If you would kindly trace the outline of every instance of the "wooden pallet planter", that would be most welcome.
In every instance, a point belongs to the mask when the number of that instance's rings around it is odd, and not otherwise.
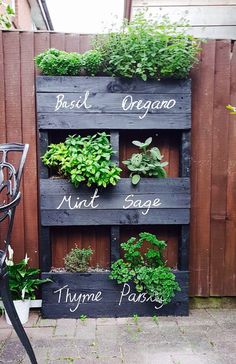
[[[167,315],[188,315],[188,273],[179,271],[174,273],[182,291],[177,293],[170,304],[166,305],[161,308],[159,302],[152,302],[146,294],[138,294],[135,290],[133,285],[127,283],[120,285],[109,279],[107,272],[95,273],[42,273],[43,278],[49,278],[53,280],[53,284],[48,284],[44,286],[42,300],[43,300],[42,313],[44,317],[57,318],[61,317],[66,318],[79,318],[82,314],[91,317],[127,317],[136,314],[140,316]]]
[[[135,293],[132,284],[128,285],[133,300],[129,301],[129,294],[125,295],[120,305],[120,297],[124,288],[108,278],[108,273],[75,274],[65,273],[49,273],[52,260],[52,251],[50,233],[50,226],[83,226],[110,225],[111,263],[120,257],[119,227],[123,225],[155,225],[160,224],[181,226],[179,241],[178,269],[175,273],[181,288],[171,303],[158,310],[158,315],[188,315],[188,255],[190,208],[190,140],[191,118],[191,80],[177,81],[154,81],[126,80],[109,77],[50,77],[38,76],[37,81],[37,114],[39,134],[39,154],[42,155],[47,149],[50,136],[60,130],[75,132],[105,130],[109,132],[113,149],[117,152],[114,158],[115,163],[119,163],[119,137],[122,130],[178,130],[182,131],[180,158],[180,178],[144,179],[135,187],[131,185],[130,179],[122,178],[116,186],[103,189],[80,187],[76,189],[66,180],[49,178],[48,169],[40,163],[41,254],[41,267],[44,277],[51,276],[54,282],[43,286],[43,305],[42,310],[44,317],[52,318],[67,317],[78,317],[83,314],[93,317],[131,316],[136,313],[143,316],[157,314],[154,302],[135,302]],[[88,295],[91,299],[82,303],[75,309],[75,303],[70,301],[74,297],[80,297]],[[98,291],[101,299],[95,302],[91,297],[96,297]],[[62,293],[60,303],[58,293]]]

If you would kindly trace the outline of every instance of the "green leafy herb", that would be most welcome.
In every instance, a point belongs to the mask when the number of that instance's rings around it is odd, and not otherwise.
[[[85,73],[92,76],[99,74],[117,76],[129,78],[138,77],[145,81],[149,79],[172,78],[186,78],[190,70],[197,61],[197,57],[200,50],[198,40],[191,36],[186,34],[186,24],[171,23],[166,17],[159,22],[151,18],[146,19],[145,14],[139,13],[129,23],[125,20],[119,32],[110,31],[108,34],[97,36],[94,42],[94,49],[89,51],[84,54],[66,52],[55,49],[50,49],[40,54],[35,58],[36,64],[41,71],[46,75],[80,75]]]
[[[131,158],[123,162],[131,172],[130,176],[131,180],[134,185],[138,184],[141,178],[141,176],[146,177],[162,177],[162,178],[166,177],[166,172],[164,167],[168,165],[168,162],[160,162],[164,158],[160,151],[157,147],[148,148],[152,142],[152,138],[150,136],[144,143],[136,141],[131,142],[140,149],[140,153],[132,154]]]
[[[101,72],[102,62],[103,61],[101,52],[97,50],[89,50],[82,55],[82,58],[83,68],[87,75],[95,76],[96,75],[100,72]]]
[[[70,53],[52,48],[36,56],[35,60],[36,64],[41,71],[46,75],[52,76],[63,75],[68,75],[75,76],[79,75],[83,65],[82,59],[79,53],[72,52]]]
[[[176,280],[174,275],[169,267],[167,267],[163,257],[163,250],[165,249],[166,245],[165,241],[160,240],[159,241],[155,235],[145,232],[139,233],[139,239],[132,237],[126,242],[122,243],[121,246],[124,252],[124,258],[118,260],[112,264],[110,278],[116,280],[119,284],[128,282],[129,281],[133,281],[135,285],[137,292],[145,292],[156,299],[160,303],[165,304],[169,303],[174,296],[176,291],[180,291],[180,287]],[[150,246],[144,254],[141,249],[144,242],[147,242]]]
[[[76,246],[75,248],[71,249],[71,251],[66,255],[64,259],[64,263],[66,271],[73,272],[84,272],[88,270],[90,260],[93,253],[93,251],[91,248],[85,249],[86,248],[81,249]]]
[[[94,135],[83,137],[79,135],[68,136],[64,143],[54,144],[49,145],[48,150],[42,158],[44,164],[50,167],[56,167],[59,173],[68,178],[74,186],[78,187],[81,182],[85,183],[89,188],[93,185],[101,186],[105,188],[109,185],[116,185],[120,177],[121,170],[115,163],[111,162],[111,158],[113,151],[108,136],[105,132],[101,132]]]
[[[137,77],[146,81],[147,79],[174,78],[183,78],[187,77],[191,68],[197,60],[197,55],[200,49],[198,40],[191,36],[186,34],[186,24],[171,23],[166,17],[159,22],[152,18],[145,18],[145,13],[139,13],[129,22],[125,20],[119,32],[112,31],[105,35],[98,36],[95,42],[95,48],[102,53],[104,62],[103,67],[104,72],[114,76],[120,76],[130,78]]]
[[[102,61],[102,53],[98,50],[89,50],[83,54],[72,52],[67,52],[52,48],[47,50],[36,56],[35,60],[36,64],[43,74],[47,75],[78,76],[83,70],[88,75],[94,76],[101,71]]]

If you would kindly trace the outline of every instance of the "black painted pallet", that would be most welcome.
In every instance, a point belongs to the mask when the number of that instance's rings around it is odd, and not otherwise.
[[[137,293],[132,283],[127,283],[119,285],[108,277],[109,273],[105,272],[97,273],[43,273],[42,277],[51,279],[53,283],[44,285],[42,300],[43,298],[42,315],[46,318],[79,318],[82,314],[91,317],[123,317],[132,316],[136,314],[140,316],[151,316],[155,315],[159,316],[176,314],[183,316],[188,314],[188,272],[183,271],[179,272],[174,271],[177,280],[182,290],[176,294],[172,301],[168,304],[163,306],[159,303],[153,300],[151,301],[149,296],[144,293]]]
[[[164,314],[187,314],[188,308],[187,288],[188,284],[188,255],[189,233],[190,197],[190,150],[191,108],[191,80],[153,81],[130,80],[108,77],[56,77],[38,76],[37,81],[37,115],[39,135],[39,154],[43,155],[48,146],[49,136],[60,130],[68,131],[91,130],[109,130],[112,147],[116,153],[112,160],[119,164],[119,136],[121,131],[136,130],[178,130],[182,132],[180,159],[180,178],[152,179],[142,179],[138,186],[133,187],[128,179],[122,179],[117,186],[104,189],[73,188],[68,181],[60,179],[50,179],[47,168],[40,162],[40,196],[41,224],[41,269],[45,272],[50,271],[52,254],[50,235],[50,226],[111,225],[111,263],[120,257],[120,250],[119,227],[123,225],[131,225],[176,224],[181,225],[179,243],[178,266],[177,277],[181,277],[183,288],[183,294],[178,296],[180,301],[174,301],[160,311]],[[132,195],[135,201],[139,200],[143,201],[160,199],[161,205],[150,206],[149,212],[145,215],[145,208],[133,204],[132,208],[126,209],[127,202],[126,197]],[[43,286],[43,311],[45,316],[50,317],[50,303],[54,307],[54,303],[46,301],[46,296],[52,297],[53,283]],[[104,289],[113,286],[114,294],[119,290],[104,274],[96,279],[101,280]],[[112,312],[99,311],[98,306],[94,307],[94,317],[110,315],[123,315],[114,308]],[[150,314],[152,310],[146,303],[139,312],[143,315]],[[57,317],[70,317],[62,311],[67,309],[62,304]],[[132,304],[123,316],[137,313],[137,306],[133,312]],[[96,197],[96,207],[88,206],[94,193]],[[89,290],[95,275],[86,280]],[[64,282],[70,276],[62,274],[59,281]],[[88,201],[78,208],[74,208],[81,200]],[[104,307],[106,307],[106,298],[104,298]],[[92,313],[89,307],[88,312]]]

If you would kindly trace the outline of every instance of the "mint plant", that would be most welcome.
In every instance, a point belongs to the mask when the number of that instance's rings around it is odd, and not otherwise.
[[[159,177],[163,178],[167,176],[164,167],[168,165],[168,162],[161,162],[163,156],[160,151],[157,147],[148,148],[152,142],[152,137],[148,137],[145,142],[135,141],[131,142],[140,149],[140,153],[136,153],[132,154],[131,158],[123,162],[131,172],[130,176],[131,180],[134,185],[138,184],[142,176],[145,177]]]
[[[163,257],[163,251],[166,247],[165,241],[159,240],[155,235],[145,232],[139,233],[139,238],[131,237],[128,241],[121,244],[121,247],[124,252],[124,258],[119,259],[112,264],[110,278],[116,280],[118,284],[125,283],[130,281],[134,282],[137,292],[145,292],[150,296],[154,298],[159,302],[163,304],[169,303],[177,291],[181,291],[179,285],[175,278],[175,276],[169,267],[167,267]],[[145,241],[149,246],[145,253],[142,252],[142,247]]]
[[[105,132],[83,137],[79,135],[68,136],[63,143],[49,145],[48,150],[42,158],[43,163],[49,167],[56,168],[59,174],[69,179],[74,186],[78,187],[81,183],[85,183],[90,188],[92,185],[106,187],[109,185],[116,185],[120,177],[121,169],[116,164],[111,161],[111,158],[114,152],[113,151],[108,136]]]

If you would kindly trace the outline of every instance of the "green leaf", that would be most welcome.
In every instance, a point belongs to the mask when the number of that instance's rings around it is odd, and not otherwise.
[[[134,175],[133,175],[131,180],[133,185],[137,185],[139,182],[141,178],[140,175],[136,174]]]
[[[150,138],[147,138],[145,142],[144,141],[145,146],[149,146],[152,142],[152,137],[148,137]]]
[[[132,141],[132,145],[133,144],[136,146],[141,147],[139,148],[143,147],[144,143],[137,141]]]

